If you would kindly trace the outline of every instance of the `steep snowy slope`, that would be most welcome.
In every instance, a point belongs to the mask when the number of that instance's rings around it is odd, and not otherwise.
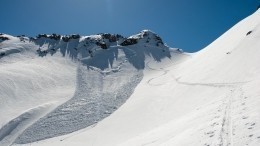
[[[55,34],[49,35],[43,34],[39,35],[35,38],[30,38],[22,36],[16,37],[4,34],[0,34],[0,82],[0,110],[0,145],[10,145],[14,143],[27,143],[70,133],[87,127],[95,124],[112,113],[126,101],[142,78],[145,65],[145,58],[149,56],[160,62],[164,58],[169,58],[176,53],[176,56],[183,54],[175,49],[171,49],[164,45],[160,37],[151,31],[145,30],[136,35],[126,38],[119,35],[105,34],[101,34],[90,36],[82,36],[76,35],[62,36]]]
[[[1,118],[0,123],[1,127],[13,119],[23,114],[24,114],[21,118],[11,122],[7,129],[0,131],[0,140],[3,140],[4,136],[10,132],[10,130],[15,128],[19,123],[23,123],[23,128],[34,121],[34,118],[30,118],[30,116],[35,117],[39,117],[50,111],[57,105],[65,101],[72,96],[75,90],[76,74],[75,75],[76,68],[76,64],[72,62],[67,58],[63,57],[57,57],[49,58],[51,57],[42,58],[37,56],[31,52],[36,46],[26,41],[22,41],[18,38],[6,35],[1,35],[7,37],[10,39],[0,43],[0,51],[2,55],[0,59],[0,108],[1,106],[0,115]],[[15,132],[13,133],[17,134],[20,132]],[[13,55],[7,55],[15,53]]]
[[[256,146],[260,145],[260,92],[259,88],[260,84],[260,40],[260,9],[257,12],[240,22],[203,50],[194,54],[189,54],[181,53],[175,57],[162,59],[161,62],[157,62],[152,58],[146,58],[143,78],[127,102],[111,115],[98,123],[94,126],[63,136],[53,138],[33,143],[33,145],[58,145],[62,146],[67,145],[88,146],[112,146],[119,145],[136,146],[147,145],[154,146],[162,145],[177,146],[204,145],[206,146],[223,145],[246,146],[244,145]],[[127,48],[134,50],[132,45]]]

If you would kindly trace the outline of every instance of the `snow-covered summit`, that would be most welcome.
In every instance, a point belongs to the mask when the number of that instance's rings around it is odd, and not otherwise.
[[[156,34],[149,31],[142,31],[140,34],[127,38],[117,34],[104,33],[87,36],[83,36],[76,34],[67,35],[51,34],[40,34],[34,38],[23,36],[13,36],[5,34],[0,34],[0,108],[1,106],[0,115],[0,145],[9,145],[13,143],[27,143],[68,134],[95,124],[112,114],[115,111],[130,97],[136,87],[143,78],[143,71],[146,65],[149,60],[160,62],[166,59],[177,58],[184,54],[163,44],[160,38]],[[136,43],[132,44],[125,44],[130,39],[135,39]]]
[[[158,35],[151,31],[147,30],[144,30],[139,33],[135,35],[131,36],[127,38],[122,36],[123,35],[115,34],[103,33],[95,35],[86,36],[82,36],[78,34],[65,35],[53,34],[50,35],[46,34],[40,34],[35,37],[18,36],[16,37],[4,34],[0,35],[0,39],[3,45],[2,46],[6,48],[4,44],[8,44],[8,42],[19,44],[20,46],[24,46],[26,44],[36,45],[37,49],[36,52],[41,56],[52,55],[58,52],[62,52],[63,56],[68,55],[74,59],[80,57],[85,58],[89,56],[92,57],[96,54],[101,52],[106,53],[107,52],[102,50],[110,49],[114,47],[119,46],[117,47],[124,46],[130,47],[133,45],[149,47],[156,47],[161,50],[165,50],[170,47],[165,46],[162,40]],[[1,50],[1,57],[3,57],[13,53],[19,52],[25,50],[20,47],[20,50],[12,51],[4,49]],[[34,49],[30,51],[35,51]]]
[[[259,98],[260,92],[259,88],[260,84],[260,43],[259,39],[260,33],[260,10],[240,22],[208,46],[200,51],[192,54],[182,52],[164,45],[162,39],[157,35],[147,29],[127,38],[118,35],[106,34],[100,34],[88,36],[80,36],[76,34],[64,36],[56,34],[49,35],[41,34],[37,38],[13,37],[2,34],[5,38],[0,43],[0,51],[5,53],[0,59],[0,145],[6,146],[13,145],[21,146],[32,145],[41,146],[54,145],[61,146],[65,145],[88,146],[140,146],[144,145],[153,146],[167,145],[182,146],[218,146],[230,145],[243,146],[260,146],[260,102]]]
[[[162,40],[158,35],[153,32],[149,30],[144,30],[139,33],[135,35],[131,36],[125,40],[124,41],[121,45],[122,45],[126,46],[135,44],[140,43],[152,45],[158,46],[162,45],[163,46],[164,44]]]

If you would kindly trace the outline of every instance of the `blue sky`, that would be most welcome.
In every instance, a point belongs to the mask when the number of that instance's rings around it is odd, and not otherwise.
[[[78,33],[82,35],[89,35],[103,32],[120,34],[127,36],[135,34],[144,29],[149,29],[159,34],[168,46],[180,48],[188,52],[196,52],[209,44],[235,24],[255,11],[259,3],[259,0],[1,0],[0,5],[1,14],[0,31],[1,32],[13,35],[19,35],[24,34],[28,36],[35,36],[40,33],[54,33],[65,34]]]

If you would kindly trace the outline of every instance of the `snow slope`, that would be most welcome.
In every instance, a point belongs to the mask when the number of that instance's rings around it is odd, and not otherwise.
[[[58,136],[70,133],[87,127],[97,123],[112,113],[126,101],[142,78],[145,59],[145,56],[150,56],[158,61],[167,57],[171,57],[171,53],[169,47],[165,46],[159,36],[148,30],[145,30],[136,35],[126,38],[119,35],[103,34],[88,36],[71,35],[67,36],[61,36],[56,34],[48,35],[42,34],[37,36],[37,38],[29,38],[22,36],[18,37],[2,34],[0,39],[5,38],[9,38],[0,41],[0,46],[1,56],[0,60],[1,66],[0,75],[1,83],[0,96],[1,94],[0,131],[0,145],[10,145],[14,143],[27,143]],[[174,49],[170,49],[174,53],[181,53]]]
[[[22,42],[18,39],[10,36],[7,37],[12,39],[0,43],[1,51],[6,53],[0,60],[0,100],[0,104],[1,108],[0,113],[0,126],[1,124],[0,136],[1,146],[5,140],[12,141],[14,137],[18,135],[25,129],[42,116],[54,109],[58,105],[64,102],[73,96],[75,90],[76,80],[76,64],[72,62],[69,58],[63,57],[59,55],[61,57],[50,57],[42,58],[37,56],[31,52],[36,46],[28,42]]]
[[[259,88],[260,82],[260,40],[260,9],[253,14],[240,22],[207,47],[194,54],[183,53],[175,49],[171,49],[161,44],[161,40],[151,32],[144,31],[127,39],[120,38],[116,43],[109,45],[108,53],[104,53],[102,49],[96,49],[95,44],[90,51],[94,50],[94,57],[84,56],[80,53],[76,55],[69,51],[73,56],[82,62],[77,64],[76,72],[82,74],[76,83],[75,93],[72,98],[63,104],[62,99],[55,105],[56,109],[49,113],[49,105],[40,105],[26,112],[20,112],[18,120],[13,120],[18,114],[11,117],[7,115],[4,118],[4,113],[0,115],[10,126],[3,126],[0,130],[0,140],[2,145],[30,145],[43,146],[47,145],[68,146],[74,145],[81,146],[145,146],[171,145],[178,146],[203,145],[207,146],[224,145],[244,146],[245,145],[256,146],[260,145],[260,92]],[[87,100],[89,97],[95,100],[90,100],[93,105],[94,110],[89,110],[98,113],[89,119],[94,119],[94,126],[78,124],[84,115],[75,116],[72,111],[80,114],[83,109],[81,104],[86,105],[81,99]],[[119,93],[128,93],[122,102],[116,102],[105,96],[108,91]],[[114,110],[108,111],[111,115],[104,116],[104,111],[109,109],[104,103],[112,104],[119,103]],[[75,117],[77,120],[69,120],[81,126],[77,127],[69,122],[67,123],[72,130],[59,123]],[[6,113],[18,112],[17,107],[26,108],[22,105],[16,105],[11,108],[5,107]],[[45,116],[35,117],[34,113],[39,111]],[[131,88],[131,93],[123,89],[124,85]],[[24,124],[16,124],[28,119],[34,119]],[[13,95],[7,95],[4,100],[8,100]],[[120,57],[111,58],[110,53]],[[30,101],[30,105],[38,105]],[[57,126],[51,128],[50,123]],[[106,61],[99,61],[105,57]],[[67,117],[61,115],[69,113]],[[12,60],[6,57],[5,61]],[[9,78],[6,74],[3,79]],[[121,77],[120,81],[113,82]],[[127,83],[125,76],[129,77]],[[100,38],[99,34],[94,38]],[[102,102],[104,98],[109,100]],[[79,89],[80,84],[84,86]],[[55,57],[62,60],[62,57]],[[9,64],[8,61],[2,64]],[[96,116],[103,116],[97,119]],[[5,73],[1,69],[1,74]],[[9,85],[3,87],[13,87]],[[91,88],[92,84],[96,88]]]

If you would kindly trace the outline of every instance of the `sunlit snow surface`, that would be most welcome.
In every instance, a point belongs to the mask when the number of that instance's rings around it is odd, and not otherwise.
[[[161,44],[156,46],[155,33],[145,30],[139,34],[138,43],[133,46],[121,46],[120,42],[123,38],[119,36],[117,41],[105,39],[100,35],[95,35],[72,39],[68,41],[64,41],[60,39],[52,39],[43,35],[36,39],[24,37],[15,37],[3,34],[0,36],[10,38],[1,42],[1,70],[0,74],[1,80],[1,116],[4,120],[1,120],[0,141],[1,145],[9,145],[13,143],[28,143],[62,135],[70,133],[96,124],[119,108],[131,95],[137,85],[142,79],[146,56],[150,56],[159,62],[164,58],[171,57],[170,51],[168,47]],[[105,43],[108,48],[101,48],[97,43]],[[170,50],[179,53],[175,48]],[[145,39],[149,38],[149,42]]]
[[[107,50],[98,49],[93,46],[92,50],[96,50],[93,58],[82,52],[78,54],[69,49],[61,50],[66,46],[70,45],[78,48],[82,47],[81,40],[71,44],[61,43],[47,46],[47,48],[60,46],[61,51],[41,57],[34,53],[39,44],[25,43],[14,44],[19,40],[1,42],[1,45],[14,50],[17,48],[22,51],[1,58],[0,80],[1,106],[0,115],[1,121],[0,137],[1,145],[30,145],[43,146],[47,145],[68,146],[74,145],[79,146],[170,146],[210,146],[225,145],[243,146],[247,145],[254,146],[260,145],[260,67],[260,10],[253,14],[236,25],[207,47],[194,54],[183,53],[175,49],[171,49],[165,46],[158,46],[152,42],[147,43],[143,37],[137,44],[126,46],[121,46],[117,44],[111,44]],[[129,38],[138,38],[144,31],[136,35]]]

